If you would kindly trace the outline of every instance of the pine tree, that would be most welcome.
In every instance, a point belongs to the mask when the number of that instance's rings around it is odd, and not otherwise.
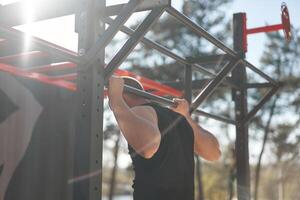
[[[300,61],[299,57],[300,53],[299,44],[300,46],[300,36],[298,30],[294,30],[293,38],[290,43],[285,42],[283,36],[279,33],[271,33],[267,34],[267,41],[266,48],[261,59],[261,62],[265,67],[264,71],[271,73],[276,76],[275,79],[280,81],[284,84],[281,89],[269,104],[263,108],[261,115],[257,116],[254,121],[254,126],[257,128],[264,129],[263,147],[262,147],[256,168],[256,175],[254,195],[255,199],[259,199],[258,191],[262,156],[268,142],[272,147],[272,152],[276,159],[276,164],[281,175],[278,177],[279,189],[278,191],[283,191],[283,181],[282,168],[286,163],[294,160],[299,157],[300,138],[299,131],[300,118],[299,114],[300,102],[300,71],[299,67]],[[279,192],[278,198],[285,193]],[[288,119],[286,115],[290,116]],[[257,91],[260,93],[263,91]],[[267,117],[269,111],[269,116]]]

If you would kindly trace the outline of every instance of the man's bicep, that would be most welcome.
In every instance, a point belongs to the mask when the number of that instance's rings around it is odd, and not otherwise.
[[[156,128],[158,128],[157,117],[155,110],[152,107],[148,106],[137,106],[139,107],[134,107],[131,109],[134,114],[138,117],[144,120]]]
[[[140,118],[141,122],[138,126],[137,131],[141,131],[143,132],[143,136],[144,137],[140,138],[139,142],[130,144],[135,150],[136,151],[144,157],[147,158],[151,158],[157,150],[158,150],[161,138],[161,135],[158,127],[157,118],[155,110],[151,107],[147,106],[146,107],[142,106],[144,107],[136,107],[132,109],[132,111],[136,116]]]

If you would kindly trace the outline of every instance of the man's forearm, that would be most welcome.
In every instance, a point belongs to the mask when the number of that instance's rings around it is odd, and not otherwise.
[[[194,134],[194,148],[195,152],[204,158],[208,160],[217,160],[220,156],[219,144],[217,140],[214,136],[213,134],[199,126],[192,118],[191,116],[187,116],[186,118],[193,130]]]

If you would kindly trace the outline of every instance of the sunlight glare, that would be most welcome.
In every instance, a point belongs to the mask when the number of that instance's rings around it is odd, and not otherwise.
[[[33,0],[25,0],[25,4],[23,12],[23,15],[26,20],[26,23],[24,29],[25,35],[24,48],[27,49],[29,48],[30,42],[30,38],[32,34],[32,28],[33,28],[32,24],[34,16],[34,5]]]

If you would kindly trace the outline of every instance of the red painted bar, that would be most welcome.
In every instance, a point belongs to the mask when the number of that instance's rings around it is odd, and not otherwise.
[[[264,32],[268,32],[277,31],[283,29],[283,25],[281,24],[276,24],[278,25],[273,25],[261,27],[249,29],[247,30],[247,34],[252,34]]]
[[[30,51],[32,52],[27,52],[13,55],[0,57],[0,62],[5,63],[7,63],[15,61],[21,59],[31,59],[39,57],[48,57],[48,53],[39,51]]]
[[[121,76],[129,76],[135,78],[140,81],[145,88],[146,90],[151,89],[153,89],[157,91],[158,92],[154,92],[154,93],[162,95],[170,95],[176,97],[182,97],[183,93],[173,88],[159,83],[152,80],[128,71],[119,69],[115,71],[115,74]]]
[[[9,65],[1,63],[0,64],[0,71],[3,71],[11,74],[16,76],[20,76],[25,78],[29,78],[40,82],[44,83],[61,87],[72,91],[76,91],[76,86],[74,83],[60,79],[60,80],[51,79],[49,76],[41,74],[34,72],[27,72],[16,68],[16,67]]]
[[[44,72],[48,72],[52,71],[68,69],[75,68],[77,65],[75,63],[69,62],[62,62],[58,63],[53,63],[48,65],[38,66],[39,67],[26,68],[25,71],[30,72],[40,72],[40,73]]]

